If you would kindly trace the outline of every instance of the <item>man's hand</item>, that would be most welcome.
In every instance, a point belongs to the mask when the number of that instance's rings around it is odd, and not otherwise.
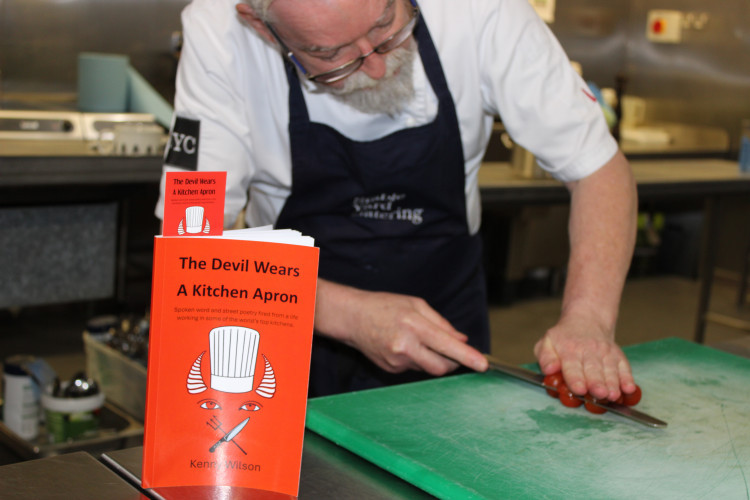
[[[622,392],[629,394],[636,390],[628,360],[615,342],[613,333],[596,325],[594,321],[579,319],[562,319],[559,323],[547,331],[545,335],[536,343],[534,351],[543,373],[549,374],[561,371],[569,389],[576,394],[581,395],[588,393],[599,399],[616,400]]]
[[[632,256],[636,232],[637,198],[635,183],[627,159],[619,152],[601,168],[586,178],[567,184],[572,196],[569,229],[571,250],[560,321],[546,333],[535,347],[535,354],[545,374],[561,371],[569,389],[580,396],[589,391],[596,398],[618,399],[621,391],[629,394],[635,390],[629,364],[614,340],[614,333],[622,290]]]
[[[319,280],[315,322],[318,332],[339,340],[359,350],[386,372],[397,373],[410,369],[423,371],[438,376],[451,372],[461,364],[479,372],[487,369],[487,361],[481,353],[466,343],[467,337],[453,328],[450,323],[420,298],[384,292],[369,292],[341,285],[323,280]]]

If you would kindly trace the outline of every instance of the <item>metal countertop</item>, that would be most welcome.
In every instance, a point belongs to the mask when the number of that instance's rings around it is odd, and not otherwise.
[[[18,463],[0,467],[0,494],[4,500],[40,500],[56,498],[60,499],[93,500],[139,500],[145,498],[138,490],[110,469],[86,452],[78,452],[69,454]]]
[[[306,431],[301,468],[299,498],[303,500],[308,499],[330,499],[387,500],[433,498],[425,492],[310,431]],[[102,461],[135,485],[140,484],[142,457],[142,446],[105,453],[102,457]],[[185,498],[201,499],[222,498],[227,495],[228,488],[195,487],[160,488],[154,492],[148,491],[149,496],[174,500]],[[265,496],[257,496],[259,491],[246,489],[234,489],[231,496],[238,499],[249,498],[255,499],[262,498],[272,500],[291,497],[265,492]]]

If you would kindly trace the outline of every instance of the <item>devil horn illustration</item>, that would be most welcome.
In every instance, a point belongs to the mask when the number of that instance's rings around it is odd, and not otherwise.
[[[187,389],[190,394],[197,394],[207,390],[207,388],[202,378],[201,371],[201,360],[206,351],[203,351],[194,362],[190,370],[187,380]]]
[[[276,378],[272,366],[264,354],[263,356],[265,363],[265,369],[264,376],[256,390],[256,393],[261,396],[267,398],[272,398],[276,389]]]

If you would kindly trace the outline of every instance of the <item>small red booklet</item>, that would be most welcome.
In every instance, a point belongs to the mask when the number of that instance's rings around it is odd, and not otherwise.
[[[198,172],[167,172],[165,179],[165,203],[163,225],[163,236],[194,236],[221,235],[223,231],[225,197],[226,171],[200,171]]]
[[[273,491],[296,496],[298,492],[304,430],[319,252],[312,239],[290,230],[258,229],[226,231],[222,237],[155,237],[155,245],[142,478],[144,488],[202,485],[238,486]]]

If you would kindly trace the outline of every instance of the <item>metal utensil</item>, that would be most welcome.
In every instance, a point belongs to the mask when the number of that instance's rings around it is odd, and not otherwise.
[[[77,372],[71,379],[67,386],[63,391],[63,397],[70,398],[75,398],[95,395],[99,393],[99,388],[97,383],[83,372]]]
[[[589,400],[588,402],[624,417],[644,425],[655,428],[663,428],[669,425],[665,422],[628,406],[614,402],[606,401],[597,401]],[[544,375],[519,367],[506,364],[489,355],[486,355],[490,369],[501,372],[527,382],[550,390],[557,391],[557,388],[543,384]],[[582,401],[586,401],[583,396],[574,395],[574,397]]]

